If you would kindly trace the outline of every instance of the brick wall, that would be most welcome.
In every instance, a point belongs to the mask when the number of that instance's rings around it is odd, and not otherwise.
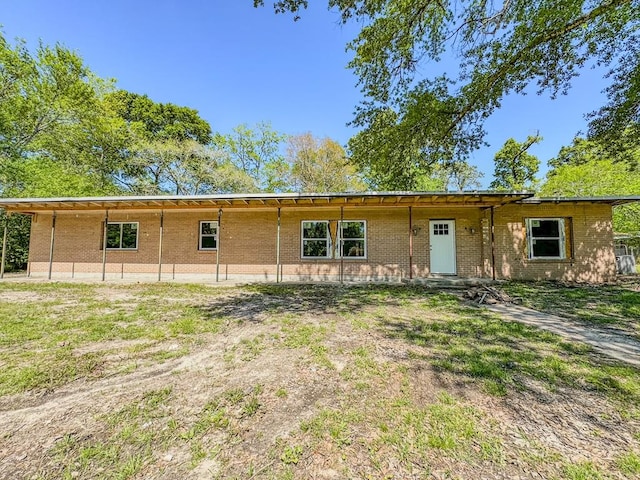
[[[495,209],[496,271],[498,278],[558,278],[581,281],[604,281],[615,275],[610,207],[593,205],[546,205],[540,206],[506,206]],[[301,280],[338,279],[342,268],[344,279],[395,280],[409,277],[409,212],[407,207],[352,207],[344,209],[344,220],[365,220],[367,224],[367,259],[301,259],[301,221],[306,220],[326,220],[337,222],[340,218],[340,208],[281,208],[280,260],[283,279]],[[277,209],[229,209],[223,211],[219,233],[220,279],[276,279]],[[429,276],[429,220],[455,220],[457,274],[461,277],[491,277],[491,243],[489,210],[476,208],[439,208],[413,207],[412,212],[413,227],[418,230],[413,242],[412,272],[414,277]],[[218,210],[168,210],[164,214],[162,277],[168,279],[189,275],[215,279],[217,251],[198,251],[199,221],[218,221]],[[58,277],[98,275],[102,272],[102,225],[105,212],[83,213],[57,213],[53,272]],[[109,278],[129,277],[140,274],[157,275],[160,231],[160,211],[114,211],[109,213],[109,221],[139,221],[138,249],[134,251],[108,250],[106,272]],[[575,249],[574,258],[556,262],[528,261],[526,256],[523,221],[528,216],[562,216],[572,219]],[[32,223],[30,251],[30,270],[33,275],[44,274],[48,271],[52,215],[39,213]]]
[[[575,204],[561,204],[546,203],[535,205],[507,205],[495,209],[495,240],[496,272],[497,278],[530,279],[553,279],[569,281],[599,283],[613,280],[616,274],[612,222],[612,211],[611,206],[585,203]],[[526,218],[565,218],[566,237],[565,252],[567,258],[560,260],[550,260],[528,259],[526,235]]]

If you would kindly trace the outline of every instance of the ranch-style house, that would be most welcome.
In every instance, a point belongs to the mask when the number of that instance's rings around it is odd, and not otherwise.
[[[546,279],[598,283],[612,281],[616,275],[612,214],[613,206],[640,200],[636,197],[535,198],[530,193],[477,191],[473,192],[381,192],[321,194],[240,194],[185,196],[131,196],[117,197],[0,199],[0,207],[10,214],[23,214],[32,216],[28,268],[28,275],[60,279],[69,278],[189,279],[203,281],[244,280],[289,281],[394,281],[446,276],[468,279]]]

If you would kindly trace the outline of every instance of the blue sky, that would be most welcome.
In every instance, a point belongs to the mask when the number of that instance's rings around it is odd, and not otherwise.
[[[352,118],[352,112],[361,98],[356,77],[345,67],[351,57],[344,47],[358,32],[358,24],[340,26],[338,13],[327,11],[325,1],[310,1],[310,8],[297,23],[287,15],[275,15],[270,6],[255,10],[252,0],[186,0],[178,1],[116,0],[105,1],[55,0],[0,0],[0,23],[7,39],[24,38],[33,49],[40,39],[47,44],[61,43],[79,53],[91,69],[101,77],[116,79],[118,87],[137,93],[146,94],[155,101],[176,103],[197,109],[216,132],[227,133],[237,124],[267,121],[277,130],[289,134],[310,132],[319,137],[329,136],[343,144],[356,132],[346,125]],[[556,154],[561,146],[569,144],[577,132],[585,129],[584,114],[603,104],[601,73],[586,69],[584,74],[576,80],[570,94],[552,101],[547,95],[510,96],[503,101],[502,106],[486,123],[488,147],[475,152],[470,160],[485,173],[485,187],[491,180],[493,155],[510,136],[520,141],[539,130],[545,140],[530,151],[541,159],[544,174],[547,160]],[[426,65],[424,74],[441,73],[440,66]]]

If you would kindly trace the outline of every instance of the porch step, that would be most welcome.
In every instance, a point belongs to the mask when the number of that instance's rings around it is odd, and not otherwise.
[[[411,284],[431,286],[435,288],[456,288],[474,286],[479,286],[494,283],[493,279],[485,278],[469,278],[447,277],[421,277],[412,279],[405,278],[401,279],[402,283]]]

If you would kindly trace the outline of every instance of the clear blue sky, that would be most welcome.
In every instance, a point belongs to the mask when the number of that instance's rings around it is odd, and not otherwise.
[[[119,88],[147,95],[155,101],[176,103],[197,109],[216,132],[227,133],[237,124],[269,121],[277,131],[293,134],[309,131],[320,137],[328,136],[344,144],[355,131],[346,125],[351,119],[354,108],[361,98],[356,77],[345,67],[351,56],[345,50],[345,44],[357,34],[358,25],[339,26],[339,14],[326,10],[326,1],[312,0],[309,8],[297,23],[288,15],[275,15],[270,5],[260,9],[253,8],[251,0],[189,0],[175,1],[121,0],[99,1],[75,0],[0,0],[0,23],[7,39],[24,38],[32,50],[40,39],[46,44],[60,43],[78,52],[93,71],[103,78],[115,78]],[[592,70],[585,70],[568,95],[552,101],[548,95],[536,96],[534,87],[529,95],[506,97],[501,108],[486,124],[488,147],[474,153],[470,161],[485,172],[484,186],[491,180],[493,155],[510,136],[520,141],[539,130],[545,141],[530,151],[541,159],[545,171],[547,160],[555,155],[561,146],[569,144],[576,133],[585,128],[584,114],[603,104],[601,75]]]

